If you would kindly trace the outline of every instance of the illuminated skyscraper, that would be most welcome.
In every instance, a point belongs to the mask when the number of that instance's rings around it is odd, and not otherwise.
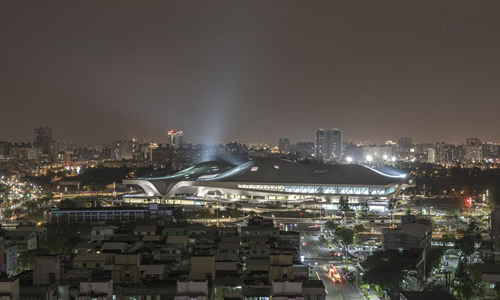
[[[179,131],[169,130],[167,136],[167,145],[174,148],[175,149],[179,148],[183,146],[183,131]]]
[[[326,131],[320,127],[315,133],[315,156],[321,159],[341,158],[343,149],[343,140],[342,131],[336,128]]]

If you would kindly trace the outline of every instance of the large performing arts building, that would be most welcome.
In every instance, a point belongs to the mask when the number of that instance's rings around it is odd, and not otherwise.
[[[174,198],[195,199],[203,201],[235,201],[239,200],[256,201],[271,201],[304,202],[311,201],[322,202],[326,205],[334,205],[339,202],[340,197],[348,197],[350,204],[373,202],[382,202],[396,197],[403,188],[414,185],[413,180],[404,174],[400,174],[393,172],[384,172],[361,165],[352,164],[313,166],[275,158],[261,158],[236,166],[220,161],[211,161],[198,164],[169,176],[128,180],[122,182],[127,185],[139,185],[145,193],[125,195],[129,198],[139,198],[170,199]]]

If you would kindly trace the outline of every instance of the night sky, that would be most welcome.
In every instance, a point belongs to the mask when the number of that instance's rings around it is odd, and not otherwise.
[[[478,137],[486,141],[500,142],[500,0],[413,0],[377,1],[373,0],[311,1],[121,1],[0,1],[0,8],[0,140],[33,142],[33,128],[40,125],[52,126],[54,138],[67,142],[109,142],[121,139],[164,140],[168,129],[183,130],[187,142],[204,142],[240,140],[277,142],[279,137],[289,137],[292,142],[311,140],[317,127],[343,129],[345,140],[381,142],[407,135],[417,142],[446,141],[452,143],[464,143],[466,137]]]

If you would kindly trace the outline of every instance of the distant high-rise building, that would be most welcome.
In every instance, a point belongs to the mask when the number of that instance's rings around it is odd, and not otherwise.
[[[279,141],[279,151],[282,152],[288,152],[290,149],[290,140],[287,138],[280,138]]]
[[[445,163],[446,161],[446,143],[444,142],[437,142],[434,148],[435,150],[435,163]]]
[[[454,163],[458,162],[462,160],[462,146],[460,145],[455,145],[447,144],[449,145],[445,145],[445,161],[448,163]]]
[[[320,128],[315,131],[315,145],[314,154],[317,158],[321,159],[325,157],[325,149],[324,149],[326,137],[325,136],[325,130],[321,128]]]
[[[172,150],[168,147],[163,147],[160,143],[156,148],[152,149],[152,157],[151,159],[154,165],[160,167],[166,167],[171,165],[172,154]]]
[[[343,142],[342,131],[338,129],[333,129],[329,131],[327,131],[326,148],[326,153],[327,151],[328,158],[341,158],[343,149]]]
[[[430,163],[435,163],[436,161],[436,150],[433,148],[428,148],[427,151],[427,162]]]
[[[183,131],[179,131],[169,130],[167,134],[167,145],[175,149],[179,148],[183,146]]]
[[[469,146],[481,146],[482,144],[479,138],[467,138],[466,141],[466,145]]]
[[[326,159],[339,158],[342,156],[343,146],[343,140],[342,131],[338,129],[333,129],[326,131],[322,128],[318,128],[315,133],[315,156],[321,159]]]
[[[402,137],[398,139],[398,152],[401,153],[407,153],[411,151],[409,150],[413,148],[413,143],[411,138],[406,137]]]
[[[46,126],[41,126],[34,129],[34,143],[35,147],[37,147],[41,148],[44,154],[50,154],[50,145],[52,141],[52,130],[50,127]]]
[[[467,145],[463,147],[463,157],[465,161],[470,162],[477,162],[482,160],[483,158],[482,145]]]
[[[128,160],[136,158],[135,153],[140,152],[139,147],[139,143],[134,141],[120,141],[112,143],[111,148],[111,158],[117,160],[121,160],[123,159]]]
[[[11,144],[5,141],[0,141],[0,159],[4,158],[9,157],[10,152]]]
[[[498,158],[500,155],[500,148],[499,144],[494,143],[490,142],[486,142],[482,144],[483,152],[483,158],[487,159]]]
[[[63,146],[61,142],[58,140],[52,140],[50,144],[50,152],[52,161],[56,161],[59,155],[63,150]]]
[[[230,142],[225,144],[225,151],[232,154],[239,154],[243,153],[247,151],[246,146],[240,142],[236,141],[232,141]],[[200,148],[203,149],[203,147]]]

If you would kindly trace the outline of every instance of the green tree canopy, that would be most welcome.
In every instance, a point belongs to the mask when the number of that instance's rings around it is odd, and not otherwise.
[[[390,297],[390,299],[399,299],[399,294],[403,287],[404,280],[410,277],[414,277],[415,272],[415,267],[414,258],[404,253],[392,252],[375,252],[373,255],[369,256],[363,264],[366,271],[363,276],[363,280],[371,285],[376,285],[383,289]]]
[[[455,296],[457,296],[461,299],[469,299],[475,296],[483,299],[485,292],[485,288],[482,282],[481,273],[473,270],[467,267],[467,261],[465,257],[462,257],[459,262],[456,269],[454,281],[452,283],[452,287],[455,292]]]
[[[354,231],[351,229],[343,227],[344,228],[339,229],[335,231],[335,238],[341,241],[343,244],[347,246],[352,244],[354,239]]]

